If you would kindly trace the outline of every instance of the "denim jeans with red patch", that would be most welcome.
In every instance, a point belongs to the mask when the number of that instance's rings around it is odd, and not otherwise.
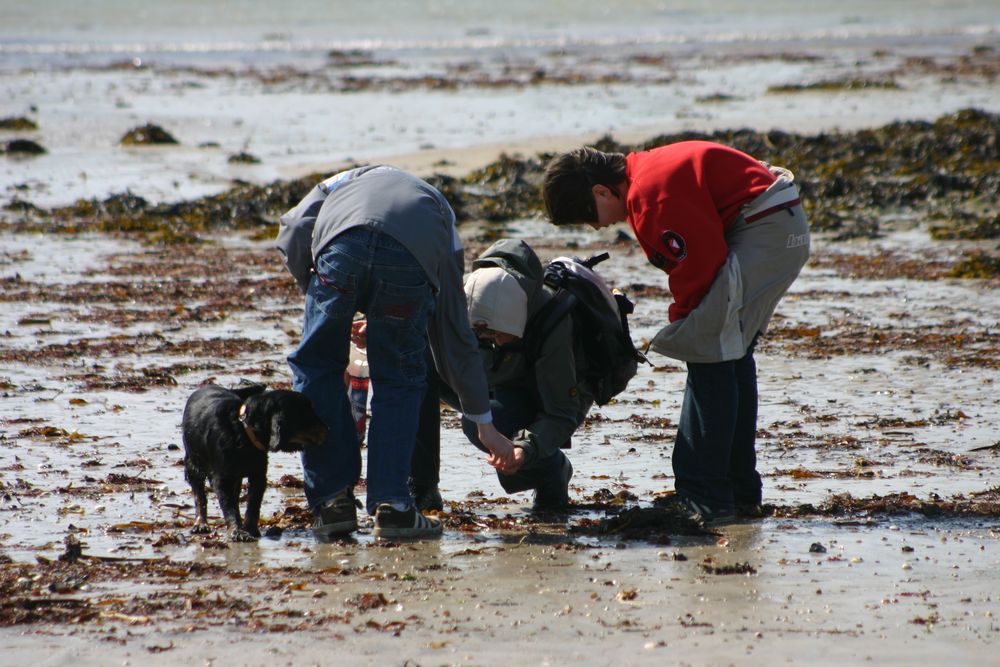
[[[367,495],[366,508],[371,515],[379,503],[413,503],[407,484],[422,398],[426,388],[426,325],[434,306],[433,291],[421,266],[406,248],[390,236],[369,227],[355,227],[337,236],[320,254],[306,297],[304,322],[300,346],[287,358],[294,376],[294,388],[310,398],[330,431],[323,445],[303,450],[302,458],[306,499],[314,509],[356,484],[361,474],[361,453],[343,375],[348,361],[351,324],[356,311],[367,317],[367,346],[372,398],[368,437]]]

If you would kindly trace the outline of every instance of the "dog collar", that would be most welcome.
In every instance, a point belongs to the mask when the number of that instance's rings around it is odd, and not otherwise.
[[[253,446],[259,450],[266,453],[267,449],[247,422],[247,408],[246,404],[241,404],[239,412],[239,420]]]

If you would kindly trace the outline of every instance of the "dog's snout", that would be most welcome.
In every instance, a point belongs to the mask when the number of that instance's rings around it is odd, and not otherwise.
[[[328,434],[328,427],[324,424],[319,424],[307,433],[303,443],[304,446],[317,446],[323,442],[324,442]]]
[[[320,424],[312,428],[298,432],[288,440],[285,450],[298,451],[305,448],[317,446],[324,442],[327,436],[328,428],[324,425]]]

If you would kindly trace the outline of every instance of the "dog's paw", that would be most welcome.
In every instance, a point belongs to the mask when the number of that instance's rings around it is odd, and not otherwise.
[[[254,542],[258,540],[258,538],[246,530],[240,529],[236,529],[230,535],[230,542]]]
[[[192,535],[207,534],[212,532],[211,528],[206,524],[195,524],[190,531]]]

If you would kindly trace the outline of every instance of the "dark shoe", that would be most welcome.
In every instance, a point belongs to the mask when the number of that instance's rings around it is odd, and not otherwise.
[[[531,512],[541,513],[565,510],[569,504],[568,486],[573,474],[573,466],[567,457],[562,456],[562,462],[554,478],[548,480],[543,484],[536,488]]]
[[[689,498],[680,494],[674,494],[654,503],[659,507],[672,510],[689,518],[707,528],[717,527],[733,523],[737,519],[734,509],[714,508],[706,504]]]
[[[737,503],[735,507],[735,514],[737,518],[744,519],[762,519],[765,515],[765,511],[761,504],[757,503]]]
[[[384,538],[411,538],[434,537],[441,535],[444,530],[439,520],[423,516],[413,505],[406,510],[398,510],[388,503],[383,503],[377,507],[375,517],[374,536]]]
[[[313,533],[318,537],[329,537],[335,535],[343,535],[354,531],[358,528],[357,519],[357,509],[361,507],[360,503],[353,495],[352,491],[347,491],[335,497],[314,512]]]
[[[437,485],[425,487],[419,487],[415,486],[411,488],[416,508],[422,512],[431,511],[443,511],[443,500],[439,489]]]

